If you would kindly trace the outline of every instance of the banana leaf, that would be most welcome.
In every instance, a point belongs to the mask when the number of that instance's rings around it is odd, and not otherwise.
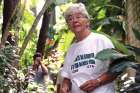
[[[101,51],[98,53],[97,54],[95,58],[104,62],[105,61],[110,60],[111,62],[109,66],[108,73],[115,75],[119,75],[125,71],[127,69],[125,68],[131,67],[135,67],[136,65],[135,61],[135,57],[132,55],[128,55],[121,53],[115,49],[111,49],[113,48],[109,49],[105,49]]]
[[[107,48],[109,49],[105,49],[97,53],[95,58],[103,61],[108,60],[113,60],[111,61],[116,60],[122,58],[136,59],[135,58],[134,56],[130,54],[131,55],[128,55],[121,53],[115,49],[111,48]]]

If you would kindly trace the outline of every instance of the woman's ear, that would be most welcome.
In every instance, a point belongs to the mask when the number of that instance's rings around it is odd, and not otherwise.
[[[88,21],[86,25],[86,27],[90,28],[90,22]]]

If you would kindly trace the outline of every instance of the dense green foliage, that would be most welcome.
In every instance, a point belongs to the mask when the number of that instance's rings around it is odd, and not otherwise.
[[[17,42],[17,46],[19,49],[13,47],[9,47],[1,48],[0,51],[0,87],[1,91],[13,89],[13,91],[20,90],[21,89],[17,89],[17,84],[21,83],[20,84],[20,88],[24,90],[26,86],[26,82],[24,82],[25,77],[23,81],[19,79],[18,75],[23,75],[23,78],[27,73],[28,67],[32,64],[33,59],[32,58],[34,54],[36,51],[36,46],[39,34],[40,27],[41,25],[41,21],[39,24],[36,28],[33,34],[31,39],[28,43],[28,45],[25,50],[23,55],[22,55],[18,61],[19,69],[16,68],[11,65],[11,57],[13,60],[13,54],[13,50],[16,50],[18,52],[14,52],[14,54],[18,54],[19,50],[21,47],[26,36],[27,36],[30,29],[33,25],[33,23],[38,14],[38,13],[41,9],[39,8],[43,5],[42,1],[38,0],[32,0],[25,2],[21,0],[20,5],[17,10],[17,14],[21,14],[21,18],[19,18],[19,22],[16,24],[11,25],[13,26],[11,30],[9,31],[14,35],[12,36],[16,37],[16,33],[18,38]],[[125,47],[124,42],[124,38],[127,32],[125,27],[126,23],[124,19],[125,13],[126,13],[123,0],[81,0],[86,6],[91,18],[91,23],[92,31],[106,35],[107,37],[111,39],[117,49],[122,52],[128,54],[133,54]],[[56,12],[55,19],[56,23],[54,24],[49,25],[48,33],[48,37],[46,41],[46,45],[45,52],[44,61],[48,66],[50,80],[48,80],[48,93],[53,93],[56,89],[55,85],[57,73],[58,73],[61,65],[64,61],[64,57],[69,47],[74,40],[74,36],[69,30],[63,17],[63,13],[66,9],[71,3],[72,1],[74,2],[77,0],[64,0],[65,2],[61,2],[62,0],[54,0],[53,8],[55,4],[56,6]],[[12,86],[12,81],[8,81],[5,77],[5,73],[10,74],[11,74],[12,78],[17,78],[15,82],[14,80],[14,87],[10,87]],[[0,28],[2,25],[2,14],[3,2],[0,1]],[[140,40],[140,33],[134,27],[134,33],[138,40]],[[36,87],[36,84],[35,86],[29,85],[28,89],[27,87],[28,92],[32,88]],[[104,52],[101,56],[103,58],[107,56],[109,55],[104,56]],[[10,70],[14,72],[4,72],[6,71],[10,71]],[[111,55],[115,53],[111,52],[113,53],[108,53]],[[49,7],[51,10],[52,6]],[[17,15],[16,17],[13,17],[16,19]],[[23,70],[24,74],[22,72]],[[15,57],[14,60],[16,59]]]
[[[1,48],[0,51],[0,92],[5,93],[9,93],[10,91],[13,92],[17,92],[22,90],[22,88],[23,90],[25,86],[24,83],[25,85],[22,75],[24,74],[20,72],[21,71],[16,68],[16,67],[19,60],[18,58],[20,57],[17,55],[16,54],[16,50],[18,50],[14,47],[8,46],[4,48]]]

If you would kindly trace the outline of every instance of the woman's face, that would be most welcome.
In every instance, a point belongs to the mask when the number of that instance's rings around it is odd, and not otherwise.
[[[42,59],[40,58],[42,57],[36,57],[34,61],[35,66],[36,65],[39,65]]]
[[[89,28],[89,22],[88,18],[81,13],[82,12],[77,11],[73,11],[68,17],[66,20],[70,29],[73,31],[71,32],[78,33],[85,30]]]

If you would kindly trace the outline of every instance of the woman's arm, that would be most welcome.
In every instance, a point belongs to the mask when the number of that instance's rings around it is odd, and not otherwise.
[[[97,88],[98,87],[99,87],[113,81],[116,77],[117,76],[110,75],[110,74],[106,72],[107,73],[104,73],[96,79],[91,80],[87,81],[82,85],[81,84],[80,89],[86,92],[90,92]]]
[[[101,84],[99,85],[103,85],[111,82],[116,79],[117,76],[115,75],[110,75],[110,74],[106,72],[107,73],[104,73],[100,76],[97,78],[97,81]]]
[[[68,93],[69,92],[71,87],[71,83],[70,79],[66,78],[64,78],[62,83],[61,92],[62,93]]]

